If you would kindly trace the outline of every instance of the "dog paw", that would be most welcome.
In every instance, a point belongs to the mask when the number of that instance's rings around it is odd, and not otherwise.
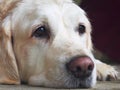
[[[105,81],[117,80],[117,76],[118,72],[116,71],[114,67],[111,66],[104,63],[100,63],[96,65],[97,69],[97,80],[103,81],[107,80]]]

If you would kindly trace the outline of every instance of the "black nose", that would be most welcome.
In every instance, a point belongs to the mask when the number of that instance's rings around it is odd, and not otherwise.
[[[71,61],[66,64],[67,70],[73,74],[76,78],[80,78],[83,79],[90,76],[93,70],[94,66],[94,64],[90,57],[86,56],[77,56],[73,58],[72,57]]]

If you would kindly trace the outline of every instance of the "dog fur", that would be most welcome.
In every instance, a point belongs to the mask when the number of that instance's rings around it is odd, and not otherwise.
[[[95,59],[92,53],[91,30],[91,26],[86,14],[81,8],[74,4],[72,0],[0,0],[0,83],[3,84],[19,84],[22,82],[28,83],[30,85],[50,87],[65,88],[76,88],[84,86],[85,87],[93,87],[96,83],[96,79],[101,80],[105,80],[109,77],[111,79],[117,79],[117,72],[113,67],[101,62],[101,61]],[[68,73],[65,67],[65,64],[70,61],[70,59],[76,55],[80,55],[81,56],[85,55],[90,57],[94,63],[95,65],[94,69],[90,77],[85,80],[77,79],[76,79]],[[49,32],[49,38],[39,38],[32,36],[33,32],[40,26],[42,26],[42,25],[46,26],[48,28]],[[83,24],[86,28],[86,32],[82,35],[78,34],[77,28],[79,24]]]

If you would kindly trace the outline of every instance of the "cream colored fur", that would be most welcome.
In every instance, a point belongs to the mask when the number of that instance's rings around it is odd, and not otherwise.
[[[113,67],[96,60],[93,55],[92,53],[91,32],[91,26],[89,20],[88,20],[84,11],[76,5],[74,4],[72,0],[0,0],[0,83],[3,84],[18,84],[22,81],[27,83],[31,85],[43,86],[48,87],[71,88],[75,88],[80,87],[79,85],[80,83],[84,85],[86,87],[92,87],[95,85],[96,81],[96,73],[97,75],[99,80],[106,80],[107,76],[110,76],[110,78],[116,79],[117,73]],[[90,78],[89,78],[84,81],[80,80],[75,80],[75,82],[66,70],[65,65],[72,57],[73,57],[77,55],[81,55],[81,56],[85,55],[89,56],[92,60],[94,62],[95,66]],[[48,40],[44,39],[40,39],[31,36],[34,31],[37,27],[42,25],[44,25],[48,27],[51,33],[50,35],[50,39]],[[82,35],[79,35],[77,31],[77,27],[80,23],[86,26],[86,33]]]

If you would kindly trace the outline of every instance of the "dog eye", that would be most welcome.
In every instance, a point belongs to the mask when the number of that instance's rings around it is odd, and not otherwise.
[[[79,34],[84,34],[86,31],[86,29],[84,25],[79,25],[78,30]]]
[[[49,34],[45,26],[41,26],[39,27],[33,32],[32,36],[39,38],[48,38],[49,36]]]

